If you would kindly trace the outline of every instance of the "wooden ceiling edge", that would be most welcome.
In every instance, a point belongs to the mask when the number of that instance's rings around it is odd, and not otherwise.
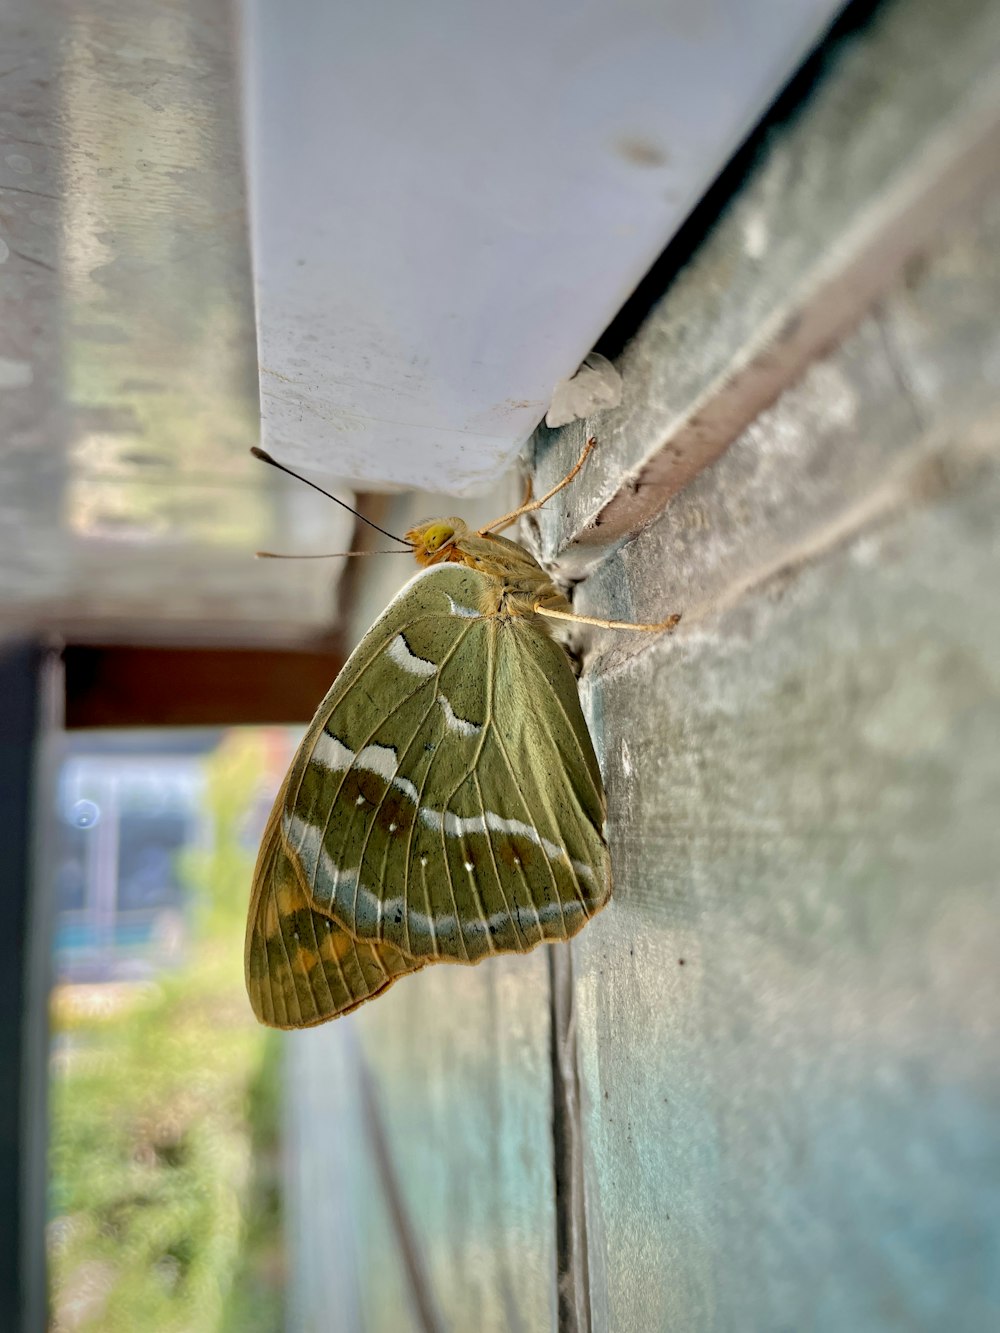
[[[298,622],[265,624],[259,621],[232,622],[221,626],[202,621],[119,620],[111,617],[95,618],[25,617],[0,615],[0,642],[33,640],[56,648],[72,644],[112,647],[201,648],[222,651],[229,649],[319,652],[341,652],[343,645],[342,631],[332,626],[309,625]]]
[[[144,644],[74,643],[65,645],[62,652],[66,731],[119,728],[218,727],[249,725],[301,725],[309,722],[343,664],[343,652],[326,649],[197,645],[185,647]]]

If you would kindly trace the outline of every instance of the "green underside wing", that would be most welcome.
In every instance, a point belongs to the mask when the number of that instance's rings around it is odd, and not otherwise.
[[[258,861],[247,938],[247,985],[257,1017],[278,1027],[306,1026],[348,1011],[405,973],[437,960],[472,964],[492,954],[528,951],[540,942],[568,939],[607,902],[611,888],[600,774],[568,659],[535,615],[496,612],[497,577],[456,563],[423,570],[403,589],[354,652],[314,717],[275,805]]]

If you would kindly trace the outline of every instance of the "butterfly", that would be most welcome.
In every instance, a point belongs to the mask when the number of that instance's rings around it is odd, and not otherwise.
[[[458,518],[431,519],[407,532],[404,539],[421,567],[362,639],[320,705],[296,753],[269,815],[254,873],[245,947],[246,987],[258,1020],[279,1028],[309,1027],[350,1012],[404,976],[435,962],[475,964],[492,955],[527,952],[541,943],[567,940],[608,903],[612,886],[601,775],[567,654],[550,636],[547,620],[579,621],[611,628],[671,630],[680,617],[640,626],[578,615],[528,550],[498,533],[523,514],[539,508],[577,475],[595,442],[591,438],[573,469],[547,494],[474,531]]]

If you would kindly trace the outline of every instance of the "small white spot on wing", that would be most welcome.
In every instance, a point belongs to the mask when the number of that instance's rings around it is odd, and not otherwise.
[[[593,872],[590,865],[568,857],[565,849],[539,834],[534,826],[515,819],[507,819],[492,812],[463,818],[450,811],[441,812],[422,806],[419,811],[421,822],[432,831],[444,831],[447,836],[461,837],[471,833],[485,834],[487,831],[524,837],[539,847],[551,861],[568,860],[577,874],[593,880]]]
[[[500,928],[511,919],[508,911],[499,911],[484,920],[476,919],[459,923],[453,913],[432,918],[408,905],[402,897],[383,900],[380,894],[360,880],[358,869],[341,867],[334,864],[318,838],[318,831],[294,815],[285,821],[291,840],[310,843],[316,853],[320,878],[331,886],[330,903],[341,893],[356,901],[360,916],[382,920],[392,920],[398,913],[405,913],[411,930],[416,933],[426,935],[450,931],[458,927],[466,934],[478,934]],[[574,899],[545,903],[536,910],[539,925],[582,910],[582,904]],[[464,861],[465,868],[471,874],[474,869],[473,862]],[[419,864],[426,867],[429,857],[422,853]],[[331,923],[326,921],[327,929],[332,929]]]

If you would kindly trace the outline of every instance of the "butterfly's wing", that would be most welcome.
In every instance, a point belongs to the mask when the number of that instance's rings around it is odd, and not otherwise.
[[[490,579],[476,570],[448,564],[416,576],[366,636],[322,704],[290,774],[282,824],[285,842],[314,910],[335,920],[352,937],[396,950],[415,961],[476,961],[492,953],[526,950],[543,941],[569,938],[606,902],[610,892],[610,869],[603,829],[605,806],[599,771],[567,656],[532,619],[480,615]]]
[[[285,843],[281,828],[282,790],[268,822],[257,863],[246,940],[245,963],[247,991],[255,1014],[260,1021],[277,1028],[309,1027],[340,1015],[380,993],[398,977],[421,966],[420,962],[405,957],[390,945],[357,941],[332,919],[313,909]]]

